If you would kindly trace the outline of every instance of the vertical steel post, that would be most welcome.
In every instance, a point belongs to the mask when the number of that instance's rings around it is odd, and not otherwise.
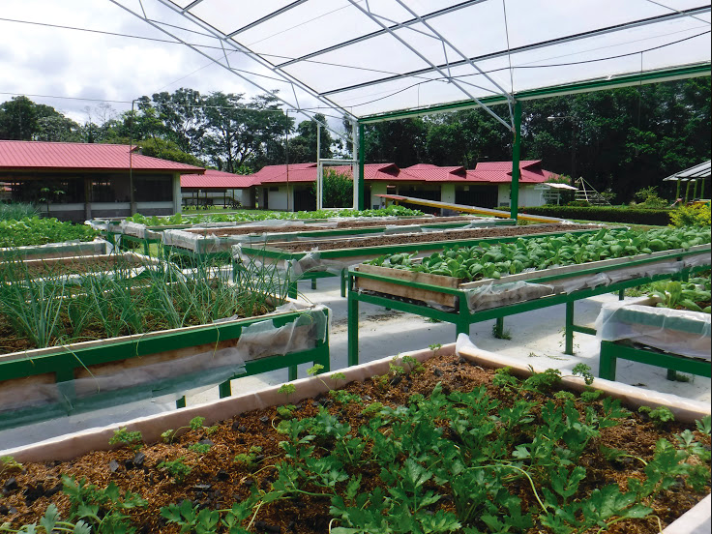
[[[511,218],[516,221],[518,217],[519,201],[519,185],[521,173],[520,167],[521,155],[521,131],[522,113],[521,102],[517,101],[514,107],[514,131],[513,154],[512,184],[511,187]]]
[[[358,196],[357,209],[362,210],[366,209],[365,204],[365,127],[363,123],[359,122],[358,125],[358,144],[359,166]]]
[[[566,302],[566,314],[565,337],[565,354],[573,356],[574,354],[574,335],[575,313],[575,305],[574,301]]]
[[[348,315],[348,366],[350,367],[359,365],[359,305],[358,296],[353,289],[353,275],[349,272],[348,279]]]

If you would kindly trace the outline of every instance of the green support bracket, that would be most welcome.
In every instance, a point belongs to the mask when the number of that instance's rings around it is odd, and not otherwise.
[[[575,316],[575,306],[574,302],[567,302],[566,306],[565,343],[565,354],[572,356],[574,355],[574,338]]]
[[[712,368],[709,361],[695,359],[677,355],[657,352],[633,346],[629,346],[618,343],[603,341],[601,347],[599,377],[609,380],[616,380],[617,360],[625,360],[659,367],[669,370],[668,379],[675,379],[677,371],[708,378],[712,378]]]

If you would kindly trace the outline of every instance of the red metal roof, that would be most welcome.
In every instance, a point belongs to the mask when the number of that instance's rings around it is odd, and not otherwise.
[[[14,141],[0,140],[0,170],[80,170],[84,171],[99,170],[105,171],[112,170],[128,171],[131,167],[135,170],[189,174],[203,174],[203,168],[141,155],[135,152],[130,156],[130,145],[26,141]]]
[[[512,161],[508,162],[482,162],[478,164],[475,170],[467,172],[469,178],[475,181],[491,183],[511,183],[512,179]],[[541,160],[532,160],[528,161],[522,161],[520,166],[521,172],[520,183],[545,183],[548,179],[559,176],[556,174],[541,168]]]
[[[440,167],[435,165],[425,164],[419,164],[401,170],[402,173],[412,177],[417,181],[430,182],[442,182],[446,183],[455,182],[468,182],[467,170],[463,167]]]
[[[398,167],[391,163],[383,164],[366,164],[364,171],[366,181],[382,181],[411,180],[411,177],[404,177]],[[255,180],[254,185],[260,185],[279,184],[287,182],[287,165],[274,165],[265,167],[251,177]],[[313,163],[289,164],[289,183],[302,183],[315,182],[317,178],[317,164]],[[352,176],[352,169],[350,165],[326,167],[348,176]]]
[[[181,188],[207,189],[239,189],[248,188],[256,184],[253,176],[238,175],[221,171],[211,169],[207,169],[203,175],[199,175],[189,174],[181,176]]]
[[[420,164],[401,170],[394,163],[376,164],[366,164],[365,169],[365,181],[436,183],[511,183],[512,162],[485,162],[477,165],[476,170],[467,170],[463,167],[443,167],[427,164]],[[287,165],[274,165],[265,167],[250,177],[253,181],[251,185],[272,185],[287,183]],[[522,174],[521,183],[541,183],[558,175],[542,169],[540,160],[522,161],[521,168]],[[317,181],[317,163],[289,164],[289,183],[308,183]],[[329,167],[341,173],[351,176],[352,170],[350,165]]]

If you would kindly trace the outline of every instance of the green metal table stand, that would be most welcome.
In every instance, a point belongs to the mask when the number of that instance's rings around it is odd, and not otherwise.
[[[663,368],[668,370],[668,379],[675,380],[678,372],[686,373],[708,378],[712,378],[712,365],[710,361],[661,352],[637,346],[633,346],[617,342],[602,341],[601,345],[600,366],[599,374],[600,378],[616,381],[617,364],[618,360],[625,360]]]

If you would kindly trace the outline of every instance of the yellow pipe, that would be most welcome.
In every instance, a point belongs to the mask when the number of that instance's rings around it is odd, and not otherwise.
[[[386,199],[386,202],[393,201],[397,204],[402,201],[412,204],[429,207],[449,209],[455,211],[472,214],[482,214],[507,219],[511,219],[511,213],[491,209],[459,205],[408,197],[403,197],[396,195],[375,195],[377,196]],[[560,223],[564,221],[563,219],[542,216],[523,214],[520,213],[517,218],[534,222],[551,223]]]

